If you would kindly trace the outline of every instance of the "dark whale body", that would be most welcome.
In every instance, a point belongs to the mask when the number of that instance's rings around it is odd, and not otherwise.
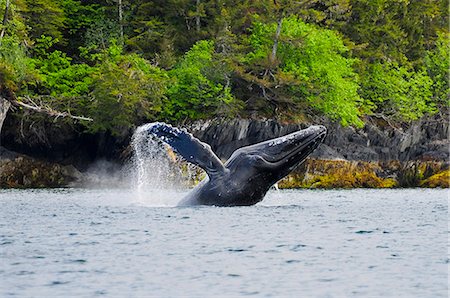
[[[241,148],[235,151],[229,159],[223,164],[213,152],[208,144],[203,143],[184,130],[178,129],[164,123],[156,123],[148,129],[148,133],[152,134],[172,147],[174,151],[190,162],[199,166],[206,171],[208,176],[202,181],[180,202],[179,206],[209,205],[222,206],[246,206],[255,204],[261,201],[271,186],[287,175],[304,160],[322,142],[326,135],[326,128],[322,126],[313,126],[284,136]]]

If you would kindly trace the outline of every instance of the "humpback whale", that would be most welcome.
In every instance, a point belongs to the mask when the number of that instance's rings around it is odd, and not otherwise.
[[[319,125],[297,131],[281,137],[237,149],[224,164],[219,159],[208,144],[202,142],[186,131],[166,124],[157,122],[150,126],[146,132],[166,143],[178,154],[187,161],[200,167],[207,173],[206,177],[179,202],[179,206],[211,205],[220,206],[247,206],[255,204],[261,201],[271,186],[287,175],[295,168],[306,159],[309,154],[313,152],[324,139],[326,135],[326,127]]]

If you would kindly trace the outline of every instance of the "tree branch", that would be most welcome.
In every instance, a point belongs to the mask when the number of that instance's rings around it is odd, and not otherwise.
[[[10,99],[8,100],[12,105],[32,110],[36,112],[45,114],[56,118],[61,117],[74,119],[84,121],[93,121],[93,119],[88,117],[81,116],[77,116],[73,115],[69,112],[63,112],[57,111],[49,107],[45,107],[38,105],[29,97],[21,97],[22,102],[14,99]]]

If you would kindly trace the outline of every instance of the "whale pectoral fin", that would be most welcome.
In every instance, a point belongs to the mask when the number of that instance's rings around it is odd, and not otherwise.
[[[191,134],[184,130],[176,128],[164,123],[156,123],[149,128],[148,132],[169,145],[173,150],[187,161],[200,167],[205,170],[208,175],[211,179],[217,174],[223,173],[225,171],[225,167],[220,160],[211,149],[209,145],[200,141]]]

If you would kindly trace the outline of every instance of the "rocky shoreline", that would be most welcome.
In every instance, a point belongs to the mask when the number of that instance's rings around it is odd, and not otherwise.
[[[325,140],[306,162],[297,168],[291,175],[280,181],[279,186],[283,188],[353,188],[358,187],[381,188],[404,187],[450,187],[449,158],[450,154],[449,123],[433,119],[421,120],[413,123],[407,127],[394,127],[382,119],[368,118],[365,125],[362,129],[356,129],[352,127],[343,127],[337,123],[321,119],[314,123],[285,124],[272,120],[252,120],[244,119],[228,121],[215,121],[197,122],[189,127],[198,138],[210,144],[220,158],[226,160],[236,148],[284,135],[317,123],[327,126],[329,134]]]
[[[353,188],[358,187],[381,188],[404,187],[449,187],[450,185],[448,123],[431,119],[418,121],[407,127],[393,127],[381,119],[372,118],[367,120],[365,127],[359,130],[321,119],[314,122],[328,126],[328,135],[325,141],[311,157],[291,174],[279,183],[280,188]],[[106,173],[120,180],[120,164],[124,164],[130,153],[129,142],[132,131],[125,132],[121,137],[105,135],[94,137],[64,127],[64,136],[58,137],[57,131],[49,130],[46,139],[47,145],[32,139],[19,142],[11,125],[2,139],[2,145],[9,149],[0,146],[0,188],[28,188],[81,186],[91,179],[87,170],[91,164],[99,160],[111,165],[105,168]],[[186,125],[186,128],[201,140],[208,143],[221,159],[226,160],[236,148],[283,135],[308,126],[314,123],[285,124],[272,120],[235,119],[200,121]],[[31,154],[34,147],[38,154]],[[66,149],[66,143],[72,146]],[[101,185],[97,182],[91,185]]]
[[[417,161],[401,162],[397,161],[383,162],[350,161],[346,160],[334,160],[310,159],[279,183],[279,188],[320,188],[324,189],[333,188],[403,188],[409,187],[446,188],[450,187],[450,173],[448,163],[432,161]]]

